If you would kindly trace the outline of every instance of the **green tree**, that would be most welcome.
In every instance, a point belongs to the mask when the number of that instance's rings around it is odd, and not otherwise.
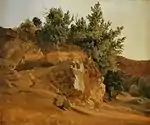
[[[68,11],[65,13],[64,14],[61,8],[51,8],[46,14],[46,18],[45,16],[46,22],[45,21],[44,25],[42,29],[41,34],[43,38],[43,40],[49,42],[57,44],[65,43],[68,38],[68,33],[69,35],[70,28],[69,28],[73,20],[73,17],[70,16],[70,12]]]
[[[105,74],[106,74],[108,70],[116,70],[117,68],[117,55],[122,53],[123,47],[123,43],[125,39],[125,37],[119,38],[118,37],[123,29],[123,26],[119,27],[118,26],[115,30],[111,29],[111,22],[105,22],[103,16],[102,10],[99,2],[95,4],[94,7],[91,7],[91,12],[87,17],[87,22],[82,18],[77,20],[76,23],[71,26],[71,35],[73,40],[75,44],[81,46],[98,64],[104,75]]]
[[[86,18],[86,19],[82,17],[78,19],[75,21],[68,11],[64,13],[61,8],[52,8],[47,12],[45,17],[46,21],[43,26],[41,30],[40,35],[43,39],[42,40],[47,42],[56,44],[56,45],[69,42],[81,47],[86,53],[94,59],[94,60],[99,66],[101,70],[104,75],[106,74],[108,70],[117,70],[117,56],[122,53],[123,49],[123,45],[125,38],[126,37],[119,37],[121,34],[122,29],[123,31],[123,26],[112,29],[111,26],[111,22],[105,22],[103,16],[102,9],[100,3],[98,2],[92,7],[91,8],[91,12]]]
[[[34,34],[36,30],[36,28],[33,23],[33,22],[28,19],[25,20],[25,21],[21,23],[17,29],[19,36],[22,40],[26,42],[29,41],[33,41],[34,39]]]
[[[87,25],[86,20],[82,17],[78,19],[77,19],[75,23],[73,24],[71,24],[69,38],[68,36],[68,41],[70,41],[84,49],[85,48],[86,48],[83,41],[87,38]]]
[[[116,96],[120,93],[118,92],[123,91],[123,86],[122,85],[123,81],[122,80],[122,76],[120,75],[122,75],[120,71],[114,71],[108,70],[107,74],[105,76],[104,83],[106,86],[106,91],[108,94],[109,98],[116,98]]]

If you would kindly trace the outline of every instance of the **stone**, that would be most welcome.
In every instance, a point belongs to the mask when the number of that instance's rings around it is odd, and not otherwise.
[[[67,61],[59,62],[59,64],[52,67],[50,69],[47,75],[47,77],[53,86],[54,85],[57,89],[58,87],[59,91],[63,93],[68,98],[78,98],[82,100],[82,101],[85,100],[89,99],[95,102],[96,104],[96,102],[100,103],[103,102],[103,97],[105,93],[105,85],[102,83],[103,81],[104,80],[100,77],[96,76],[95,77],[96,73],[93,69],[92,71],[92,75],[88,75],[91,71],[89,68],[88,72],[85,68],[83,63],[77,60],[73,60],[75,61]],[[88,73],[85,78],[85,74],[87,71]],[[93,66],[89,67],[92,68],[92,67]]]
[[[140,96],[140,94],[138,86],[134,84],[135,85],[131,85],[129,91],[129,92],[131,95],[132,96]]]
[[[143,77],[139,79],[138,83],[138,87],[140,90],[141,94],[145,96],[146,97],[150,98],[150,76],[146,76],[148,77]]]
[[[74,68],[72,65],[71,67],[75,76],[74,87],[76,89],[83,92],[85,91],[84,78],[83,80],[84,74],[84,67],[83,63],[77,62],[79,61],[75,62],[74,60],[73,64],[74,62]]]
[[[71,106],[69,102],[69,100],[67,100],[67,98],[63,95],[57,95],[54,99],[54,100],[53,104],[61,109],[66,110],[64,109],[69,109]]]

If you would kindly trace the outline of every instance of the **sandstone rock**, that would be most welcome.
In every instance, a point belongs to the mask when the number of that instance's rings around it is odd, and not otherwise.
[[[70,107],[69,99],[68,101],[67,98],[63,95],[56,95],[58,96],[54,98],[54,102],[53,102],[55,106],[59,107],[60,108],[66,110],[64,109],[69,109]]]
[[[5,80],[1,75],[0,77],[0,90],[6,88],[6,89],[10,87],[9,86]]]
[[[94,74],[94,70],[93,69],[92,74],[90,73],[91,71],[86,71],[86,70],[82,62],[76,61],[62,61],[64,62],[60,62],[58,65],[51,67],[49,72],[47,75],[48,78],[51,83],[52,84],[68,97],[76,97],[82,99],[88,100],[89,99],[95,102],[95,103],[97,102],[101,103],[103,101],[103,97],[105,93],[105,86],[102,82],[102,79],[97,76],[94,76],[97,74]],[[88,75],[87,74],[85,79],[85,76],[86,72],[89,72],[90,76]],[[92,81],[90,82],[89,80],[91,79]]]
[[[57,65],[52,67],[47,75],[48,78],[51,83],[52,84],[57,88],[63,93],[67,96],[74,95],[74,94],[79,92],[74,86],[76,80],[75,80],[76,78],[74,73],[73,72],[72,68],[71,67],[71,63],[73,63],[69,61],[65,61],[61,63],[60,63]]]
[[[38,60],[30,61],[25,61],[18,64],[15,68],[15,70],[19,71],[26,70],[31,70],[35,68],[45,67],[49,67],[53,66],[53,64],[45,61],[46,60],[40,60],[42,59]]]
[[[150,98],[150,77],[143,77],[139,79],[138,83],[138,87],[140,90],[141,94],[149,98]]]
[[[103,99],[105,92],[105,85],[102,83],[96,86],[92,89],[90,91],[90,95],[89,99],[93,101],[94,102],[94,106],[93,104],[94,108],[98,108],[103,101]]]
[[[16,67],[16,64],[17,66],[20,60],[21,60],[24,54],[24,51],[21,44],[21,41],[17,39],[13,40],[15,41],[10,41],[5,44],[1,50],[2,52],[2,57],[8,61],[6,62],[10,62],[10,64],[12,67]]]
[[[33,48],[32,47],[32,51],[27,51],[25,55],[24,56],[24,60],[27,61],[34,61],[39,60],[43,58],[44,58],[44,56],[40,49],[38,50],[37,51],[35,47],[35,49]],[[34,50],[34,51],[33,52],[33,50]]]
[[[129,93],[133,96],[140,96],[140,94],[138,86],[134,84],[135,85],[131,85],[129,91]]]
[[[145,104],[145,108],[150,110],[150,101]]]
[[[93,107],[95,105],[97,107],[96,105],[100,105],[103,101],[103,100],[105,93],[105,85],[103,83],[104,79],[101,75],[100,71],[98,70],[98,66],[90,59],[89,59],[85,62],[87,62],[86,68],[87,66],[87,71],[84,73],[87,74],[86,79],[85,77],[86,84],[85,82],[86,88],[86,94],[87,98],[94,102],[94,103]]]
[[[83,80],[85,70],[84,67],[83,63],[77,62],[79,61],[75,62],[76,61],[73,62],[74,66],[71,67],[75,76],[74,88],[80,91],[84,92],[85,91],[84,78]]]
[[[56,51],[49,52],[44,54],[34,43],[30,42],[27,43],[23,42],[17,38],[15,39],[7,42],[4,46],[2,52],[3,50],[3,56],[7,63],[9,62],[9,64],[5,66],[7,67],[11,66],[15,66],[10,69],[15,70],[16,70],[16,80],[12,77],[8,78],[12,81],[9,82],[19,88],[24,88],[26,89],[31,87],[36,88],[40,88],[44,90],[55,90],[53,91],[59,90],[59,92],[64,93],[66,97],[71,98],[83,100],[87,100],[89,98],[95,101],[96,102],[100,102],[104,99],[102,99],[105,92],[105,88],[100,78],[100,73],[97,66],[91,58],[89,60],[86,55],[86,54],[81,51],[72,51],[68,52],[63,50],[63,53],[61,50],[60,52]],[[7,72],[5,74],[8,76]],[[5,61],[4,64],[6,64]]]

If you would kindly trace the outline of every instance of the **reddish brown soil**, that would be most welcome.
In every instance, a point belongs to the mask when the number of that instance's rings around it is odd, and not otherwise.
[[[20,80],[18,86],[18,88],[5,86],[0,86],[0,125],[103,125],[101,124],[108,125],[150,125],[150,117],[146,116],[141,109],[148,111],[148,104],[146,109],[143,105],[138,105],[135,111],[132,108],[133,103],[126,103],[134,99],[129,96],[123,96],[119,98],[119,100],[108,103],[103,103],[100,107],[99,111],[91,110],[87,109],[87,107],[76,107],[82,112],[78,112],[74,110],[63,111],[55,107],[52,103],[53,99],[44,95],[39,91],[33,92],[35,91],[27,92],[29,91],[20,92],[19,89],[22,88],[28,88],[30,83],[26,74],[22,72],[24,75],[22,78],[20,75]],[[127,73],[139,75],[146,75],[150,72],[149,68],[149,64],[144,62],[137,62],[120,57],[119,59],[120,63],[120,67]],[[46,60],[50,59],[49,57],[50,55],[52,61],[57,61],[59,53],[51,53],[52,55],[48,54],[45,58]],[[77,58],[79,54],[77,53],[72,53],[67,55],[64,53],[60,54],[63,59],[69,56],[73,56]],[[7,34],[6,29],[0,29],[0,35],[2,31],[3,32],[2,36],[8,36],[12,37],[12,30]],[[43,91],[46,92],[45,87],[44,89],[46,81],[42,81],[39,88],[43,87]],[[39,72],[37,72],[37,77],[41,72],[41,75],[45,71],[39,68]],[[4,42],[2,40],[0,43]],[[92,84],[93,82],[88,83]],[[135,68],[132,67],[135,66]]]
[[[79,109],[84,112],[88,112],[86,113],[82,113],[70,110],[66,111],[63,111],[59,109],[52,105],[52,101],[53,100],[41,97],[33,93],[20,93],[9,94],[9,95],[5,93],[5,95],[1,96],[1,107],[0,105],[1,112],[1,116],[0,125],[19,125],[23,124],[28,125],[98,125],[102,124],[109,125],[149,125],[150,123],[150,117],[147,117],[137,111],[132,110],[128,105],[124,106],[122,105],[125,104],[127,100],[128,101],[132,99],[131,97],[126,97],[125,101],[124,102],[121,96],[120,101],[116,101],[106,104],[102,104],[100,109],[99,112],[93,111],[95,110],[90,110],[85,107],[76,107]]]
[[[150,60],[138,61],[125,58],[126,57],[119,56],[118,59],[120,69],[126,74],[128,75],[140,77],[143,76],[149,76],[150,74]]]

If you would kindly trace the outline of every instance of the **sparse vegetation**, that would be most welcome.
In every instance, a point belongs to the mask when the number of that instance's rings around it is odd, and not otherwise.
[[[122,85],[122,77],[120,72],[118,71],[114,72],[109,70],[105,76],[104,84],[106,85],[106,92],[108,93],[110,98],[116,98],[116,97],[119,93],[119,92],[123,90]]]
[[[26,42],[31,41],[35,40],[34,39],[34,35],[36,30],[35,24],[34,26],[33,22],[28,19],[25,20],[25,21],[21,23],[17,29],[19,36],[22,40]]]

